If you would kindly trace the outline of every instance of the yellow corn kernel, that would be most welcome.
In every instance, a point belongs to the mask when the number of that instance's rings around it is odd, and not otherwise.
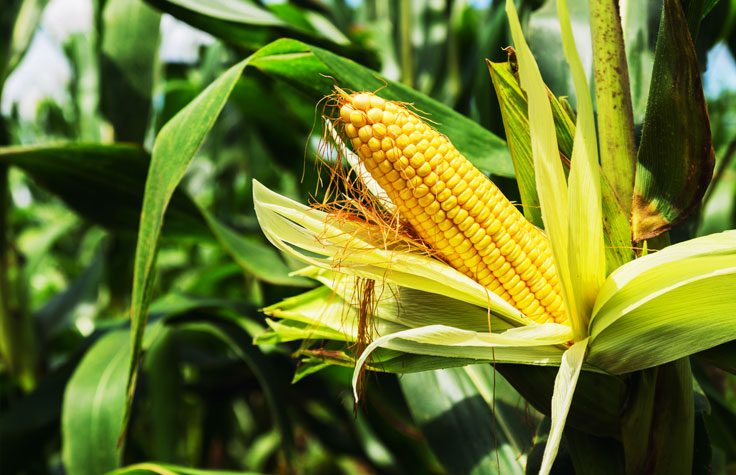
[[[349,94],[339,91],[340,119],[354,149],[370,173],[383,188],[421,238],[457,270],[476,280],[535,321],[563,323],[567,321],[549,244],[546,236],[529,223],[490,180],[462,156],[448,139],[403,106],[369,93]]]

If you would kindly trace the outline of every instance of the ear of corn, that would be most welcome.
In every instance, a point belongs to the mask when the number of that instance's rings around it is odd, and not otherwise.
[[[553,322],[562,323],[567,322],[551,251],[546,237],[523,217],[492,182],[459,153],[449,140],[405,107],[369,93],[348,94],[339,90],[340,119],[355,151],[373,177],[397,206],[401,214],[424,240],[457,270],[474,279],[538,323]]]

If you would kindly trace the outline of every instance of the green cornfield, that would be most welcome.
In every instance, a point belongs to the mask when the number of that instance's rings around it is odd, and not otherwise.
[[[736,0],[4,0],[0,9],[0,473],[57,475],[408,474],[736,474]]]

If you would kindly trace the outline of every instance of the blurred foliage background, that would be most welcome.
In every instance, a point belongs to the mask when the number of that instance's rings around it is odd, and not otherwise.
[[[124,387],[129,351],[129,310],[137,228],[151,147],[160,128],[229,66],[280,38],[292,38],[350,59],[436,99],[503,138],[503,123],[485,60],[504,61],[510,40],[502,1],[383,0],[262,2],[241,0],[5,0],[0,11],[0,199],[0,291],[5,359],[0,364],[0,465],[3,473],[100,473],[117,469],[121,472],[199,473],[186,468],[277,473],[505,473],[510,465],[532,471],[544,440],[546,418],[527,404],[501,376],[486,366],[403,375],[371,374],[364,403],[354,409],[350,389],[351,368],[296,370],[295,345],[252,346],[252,338],[266,327],[258,309],[305,290],[311,283],[286,274],[299,265],[276,255],[260,233],[253,211],[251,181],[255,178],[280,193],[304,202],[316,191],[315,157],[321,132],[317,103],[333,84],[313,62],[282,71],[274,56],[246,69],[169,207],[159,251],[149,327],[129,432],[120,450],[115,450],[121,414],[119,395]],[[673,242],[736,227],[736,0],[706,1],[697,43],[717,160],[715,177],[699,210],[672,232]],[[644,116],[661,6],[660,2],[620,1],[638,132]],[[696,361],[695,374],[711,405],[703,419],[713,446],[710,457],[713,473],[735,468],[736,443],[724,428],[736,426],[736,378]],[[527,36],[549,88],[576,105],[561,46],[554,1],[518,1]],[[585,67],[592,69],[587,1],[570,1],[573,25]],[[519,195],[514,180],[501,172],[494,180],[512,200]],[[494,420],[490,410],[496,403],[508,406],[512,420]],[[563,449],[555,469],[569,474],[572,456]]]

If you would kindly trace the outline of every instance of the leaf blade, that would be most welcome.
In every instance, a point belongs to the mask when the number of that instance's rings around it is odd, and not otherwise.
[[[569,240],[568,191],[563,169],[558,157],[558,149],[552,113],[538,66],[525,40],[513,1],[507,0],[506,9],[519,62],[519,71],[522,88],[527,92],[528,98],[531,137],[537,186],[545,229],[550,240],[555,267],[557,271],[567,314],[576,340],[582,339],[585,333],[580,320],[574,297],[574,290],[569,268],[568,247]]]
[[[551,427],[544,453],[540,474],[547,475],[552,468],[552,464],[557,453],[570,406],[588,345],[588,338],[574,343],[563,355],[562,362],[555,383],[555,387],[552,399]]]
[[[73,374],[65,390],[62,414],[62,458],[66,469],[69,473],[92,474],[102,473],[117,468],[120,464],[122,456],[122,448],[117,446],[120,426],[123,416],[125,400],[125,378],[130,350],[126,344],[128,338],[127,331],[114,331],[104,336],[91,347]]]
[[[713,173],[715,159],[709,122],[696,53],[688,29],[687,21],[677,0],[666,0],[662,11],[649,96],[638,154],[632,208],[632,221],[633,237],[635,242],[657,236],[683,220],[697,207],[707,188]]]
[[[561,28],[564,51],[573,76],[578,104],[576,128],[569,179],[569,259],[570,271],[573,282],[573,295],[577,300],[576,307],[586,334],[590,318],[598,291],[605,278],[605,259],[602,220],[601,191],[600,187],[601,181],[598,159],[598,149],[592,103],[584,71],[574,41],[566,0],[559,0],[557,5]]]
[[[229,95],[250,59],[246,58],[226,71],[163,127],[156,140],[145,188],[134,266],[134,277],[131,304],[131,357],[128,376],[126,406],[121,438],[129,420],[147,316],[158,242],[165,212],[172,196],[190,163],[223,107]]]

